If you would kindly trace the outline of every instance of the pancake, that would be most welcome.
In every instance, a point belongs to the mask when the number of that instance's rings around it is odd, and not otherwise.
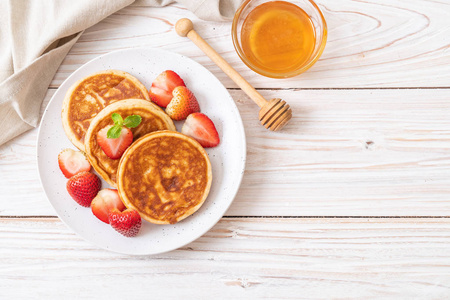
[[[91,75],[76,82],[68,91],[65,96],[62,108],[62,119],[64,131],[71,142],[80,150],[84,150],[84,137],[91,121],[102,109],[110,104],[120,100],[133,98],[150,100],[148,93],[144,85],[135,78],[126,72],[115,70],[106,70]]]
[[[211,165],[207,153],[197,141],[181,133],[168,131],[161,131],[148,134],[133,143],[125,152],[120,161],[117,176],[117,187],[122,200],[126,207],[136,209],[144,220],[157,224],[173,224],[186,218],[199,209],[207,197],[210,189],[212,178]]]
[[[109,158],[103,151],[97,142],[97,133],[106,126],[115,124],[110,116],[115,112],[121,115],[123,119],[130,115],[140,115],[142,119],[141,123],[137,127],[129,129],[133,132],[134,141],[151,132],[161,130],[176,130],[175,125],[168,115],[163,112],[158,106],[146,100],[138,99],[127,99],[111,104],[98,113],[96,117],[91,122],[88,131],[86,132],[84,148],[88,159],[92,166],[102,178],[112,186],[116,186],[116,174],[119,163],[119,159],[114,160]]]

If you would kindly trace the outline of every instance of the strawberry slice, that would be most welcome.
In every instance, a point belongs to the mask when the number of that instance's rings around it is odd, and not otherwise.
[[[165,108],[170,102],[172,98],[172,92],[175,87],[180,86],[185,86],[185,84],[178,74],[170,70],[166,70],[157,76],[157,77],[153,82],[151,87],[149,91],[149,95],[152,101],[160,106]]]
[[[172,119],[178,121],[183,120],[187,118],[190,113],[200,112],[200,108],[197,100],[192,92],[187,88],[183,86],[179,86],[174,89],[172,93],[173,97],[169,104],[167,105],[166,112]]]
[[[117,113],[113,113],[111,117],[115,125],[109,125],[105,127],[98,131],[97,136],[97,142],[103,151],[109,158],[114,159],[119,159],[128,147],[130,146],[133,141],[133,132],[128,128],[135,128],[141,123],[142,119],[139,115],[132,115],[127,117],[123,120],[122,116]]]
[[[80,172],[69,179],[66,185],[67,191],[76,202],[82,206],[89,207],[92,201],[96,196],[101,187],[101,181],[98,176],[92,173],[88,172]]]
[[[130,129],[123,127],[118,138],[108,138],[107,136],[108,130],[114,126],[109,125],[101,129],[97,134],[97,143],[108,157],[112,159],[119,159],[125,151],[131,144],[133,141],[133,135]]]
[[[127,237],[132,237],[137,235],[140,229],[142,223],[140,215],[137,211],[131,209],[127,209],[121,212],[117,209],[113,209],[109,214],[109,222],[112,227],[118,232],[123,235]]]
[[[219,136],[214,124],[205,114],[201,113],[193,113],[188,116],[183,126],[181,131],[182,133],[191,137],[198,141],[204,148],[214,147],[218,145],[220,141]]]
[[[108,215],[112,209],[116,209],[122,212],[126,208],[121,199],[116,189],[103,189],[98,192],[96,197],[92,200],[91,205],[91,209],[94,215],[100,220],[108,224],[109,224]]]
[[[61,170],[65,177],[69,178],[83,171],[88,171],[92,168],[84,153],[80,151],[76,151],[72,149],[65,149],[59,153],[58,158],[58,163]]]

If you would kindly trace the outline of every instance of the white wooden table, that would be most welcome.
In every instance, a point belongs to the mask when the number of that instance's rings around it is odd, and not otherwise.
[[[273,80],[255,74],[241,62],[234,50],[230,34],[230,23],[216,23],[201,21],[179,4],[163,8],[127,7],[84,32],[64,61],[49,88],[42,110],[61,83],[76,69],[94,57],[117,49],[150,46],[183,54],[199,62],[216,75],[229,90],[237,104],[245,126],[248,151],[246,172],[238,195],[223,219],[203,237],[179,250],[155,256],[135,257],[104,251],[82,240],[59,220],[46,198],[38,180],[36,157],[36,128],[0,147],[0,299],[36,298],[47,299],[106,297],[184,299],[251,299],[338,298],[342,299],[403,298],[449,299],[450,292],[450,1],[318,0],[329,26],[329,38],[324,54],[317,64],[305,74],[288,80]],[[194,19],[197,31],[267,98],[281,97],[293,107],[294,118],[281,133],[269,133],[258,124],[256,106],[206,57],[189,40],[178,37],[173,30],[173,25],[181,16]]]

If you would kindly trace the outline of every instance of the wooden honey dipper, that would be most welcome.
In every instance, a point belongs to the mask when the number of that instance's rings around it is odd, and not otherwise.
[[[192,21],[186,18],[181,18],[175,25],[175,29],[178,35],[189,38],[195,44],[215,63],[260,107],[259,118],[262,125],[266,128],[273,131],[277,131],[284,127],[292,117],[292,112],[288,104],[284,101],[278,98],[275,98],[268,101],[257,91],[231,66],[194,30]]]

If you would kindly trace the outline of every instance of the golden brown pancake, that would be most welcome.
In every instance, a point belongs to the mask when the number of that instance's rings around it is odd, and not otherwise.
[[[199,209],[208,195],[212,179],[211,165],[207,154],[201,145],[193,139],[178,132],[160,131],[148,134],[133,143],[125,152],[120,161],[117,176],[117,187],[120,195],[125,205],[138,211],[145,220],[157,224],[173,224],[189,216]]]
[[[92,166],[99,175],[112,186],[116,186],[116,174],[119,163],[119,159],[115,160],[108,158],[97,142],[97,133],[103,128],[109,125],[114,125],[111,115],[116,112],[121,115],[123,119],[130,115],[140,115],[142,119],[141,123],[137,127],[129,129],[133,132],[134,141],[151,132],[161,130],[176,130],[175,125],[168,115],[163,112],[158,106],[146,100],[138,99],[127,99],[111,104],[98,113],[96,117],[91,122],[85,137],[85,151],[88,159]]]
[[[115,70],[106,70],[91,75],[76,82],[68,91],[65,96],[62,108],[62,121],[65,132],[71,142],[80,150],[84,150],[84,137],[91,121],[102,109],[112,103],[125,99],[144,99],[149,100],[148,93],[144,85],[135,78],[126,72]]]

